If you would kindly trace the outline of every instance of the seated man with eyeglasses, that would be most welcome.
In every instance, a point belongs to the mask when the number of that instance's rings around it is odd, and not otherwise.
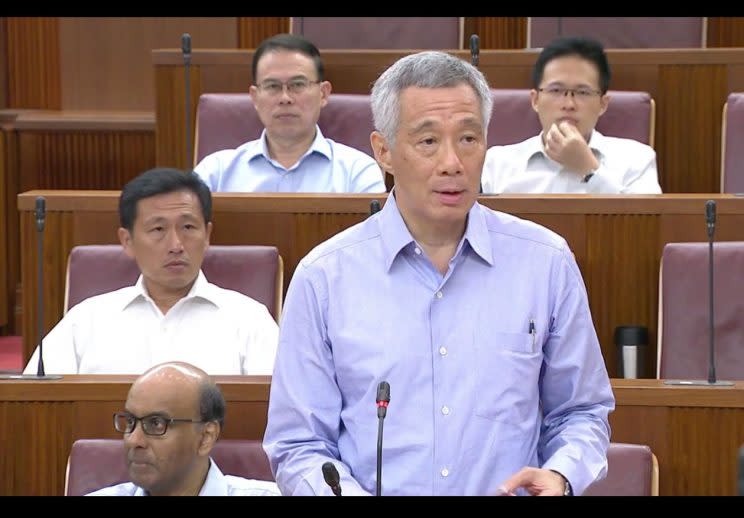
[[[204,371],[184,362],[171,362],[158,365],[148,370],[133,383],[128,394],[124,411],[114,414],[114,425],[117,431],[123,433],[128,471],[131,481],[95,491],[91,496],[279,496],[280,492],[274,482],[248,479],[223,474],[210,456],[210,452],[219,438],[225,415],[225,401],[219,388]]]
[[[602,45],[598,42],[587,38],[559,38],[541,50],[533,71],[533,88],[530,93],[532,106],[537,113],[542,127],[541,134],[516,144],[491,147],[487,152],[482,178],[482,193],[610,193],[653,194],[662,193],[657,176],[656,153],[650,146],[630,139],[604,136],[595,129],[596,122],[606,110],[609,102],[610,67]]]
[[[250,87],[250,95],[264,129],[259,139],[247,142],[236,149],[221,150],[206,156],[194,169],[214,192],[314,192],[337,193],[381,193],[386,191],[383,174],[375,160],[361,151],[324,137],[317,123],[322,109],[327,103],[332,87],[329,81],[324,80],[324,67],[318,50],[315,45],[302,37],[288,34],[278,34],[262,42],[253,54],[252,69],[255,84]]]

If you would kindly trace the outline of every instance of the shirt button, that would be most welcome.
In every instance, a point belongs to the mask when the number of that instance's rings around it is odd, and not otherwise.
[[[415,254],[420,255],[422,253],[420,248],[419,247],[415,247],[414,250]]]
[[[442,291],[438,291],[436,294],[436,298],[439,299],[440,299],[444,296],[443,295]]]
[[[450,413],[450,409],[446,406],[443,406],[441,410],[442,414],[444,415],[448,415]]]
[[[447,477],[449,474],[449,472],[447,468],[443,468],[441,471],[441,476],[443,477]]]
[[[442,346],[439,349],[439,353],[441,356],[445,356],[447,354],[447,350],[446,347]]]

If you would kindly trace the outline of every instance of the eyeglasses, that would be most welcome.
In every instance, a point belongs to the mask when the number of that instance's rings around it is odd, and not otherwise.
[[[204,423],[206,421],[187,419],[169,418],[159,415],[150,415],[139,418],[128,412],[118,412],[113,415],[114,421],[114,426],[117,431],[123,433],[133,433],[138,421],[141,421],[143,431],[146,435],[157,436],[161,436],[166,433],[169,425],[175,422]]]
[[[560,86],[550,86],[546,88],[538,88],[538,91],[544,93],[551,98],[556,99],[567,96],[571,92],[572,97],[577,100],[585,101],[598,96],[601,96],[601,92],[590,88],[582,87],[574,89]]]
[[[285,85],[286,86],[288,93],[295,95],[301,94],[308,90],[311,85],[320,83],[320,81],[312,81],[306,78],[296,78],[283,82],[276,80],[265,80],[257,86],[259,90],[270,96],[274,96],[281,95],[284,90]]]

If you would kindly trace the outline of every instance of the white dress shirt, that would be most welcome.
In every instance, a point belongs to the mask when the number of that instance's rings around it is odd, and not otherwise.
[[[276,482],[248,479],[230,475],[224,475],[214,461],[210,457],[210,468],[206,479],[200,491],[198,496],[281,496]],[[119,484],[100,489],[85,496],[149,496],[145,490],[131,482]]]
[[[648,145],[629,139],[605,136],[594,130],[588,143],[600,164],[588,182],[582,182],[582,175],[564,168],[545,154],[541,134],[516,144],[490,147],[487,152],[482,175],[483,194],[510,193],[523,193],[610,194],[614,193],[633,194],[661,194],[661,189],[658,180],[655,150]]]
[[[191,290],[164,315],[149,296],[141,275],[135,285],[87,299],[73,307],[43,340],[44,365],[47,374],[141,374],[150,367],[168,361],[184,361],[199,367],[211,375],[268,375],[272,373],[278,338],[278,326],[264,305],[238,292],[221,288],[209,282],[201,271]],[[33,374],[37,371],[38,346],[23,373]]]
[[[358,193],[381,193],[386,191],[383,173],[375,160],[361,151],[324,137],[316,125],[316,137],[307,152],[291,167],[286,168],[270,157],[265,129],[259,139],[248,142],[237,148],[218,151],[203,158],[194,170],[214,192]]]

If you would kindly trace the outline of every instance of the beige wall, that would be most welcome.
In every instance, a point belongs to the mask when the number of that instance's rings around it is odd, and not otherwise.
[[[114,110],[155,111],[154,79],[151,50],[157,48],[180,48],[182,34],[187,31],[192,37],[192,49],[203,48],[237,48],[238,36],[237,18],[187,18],[99,17],[83,18],[63,17],[59,19],[60,29],[60,45],[62,110]]]

